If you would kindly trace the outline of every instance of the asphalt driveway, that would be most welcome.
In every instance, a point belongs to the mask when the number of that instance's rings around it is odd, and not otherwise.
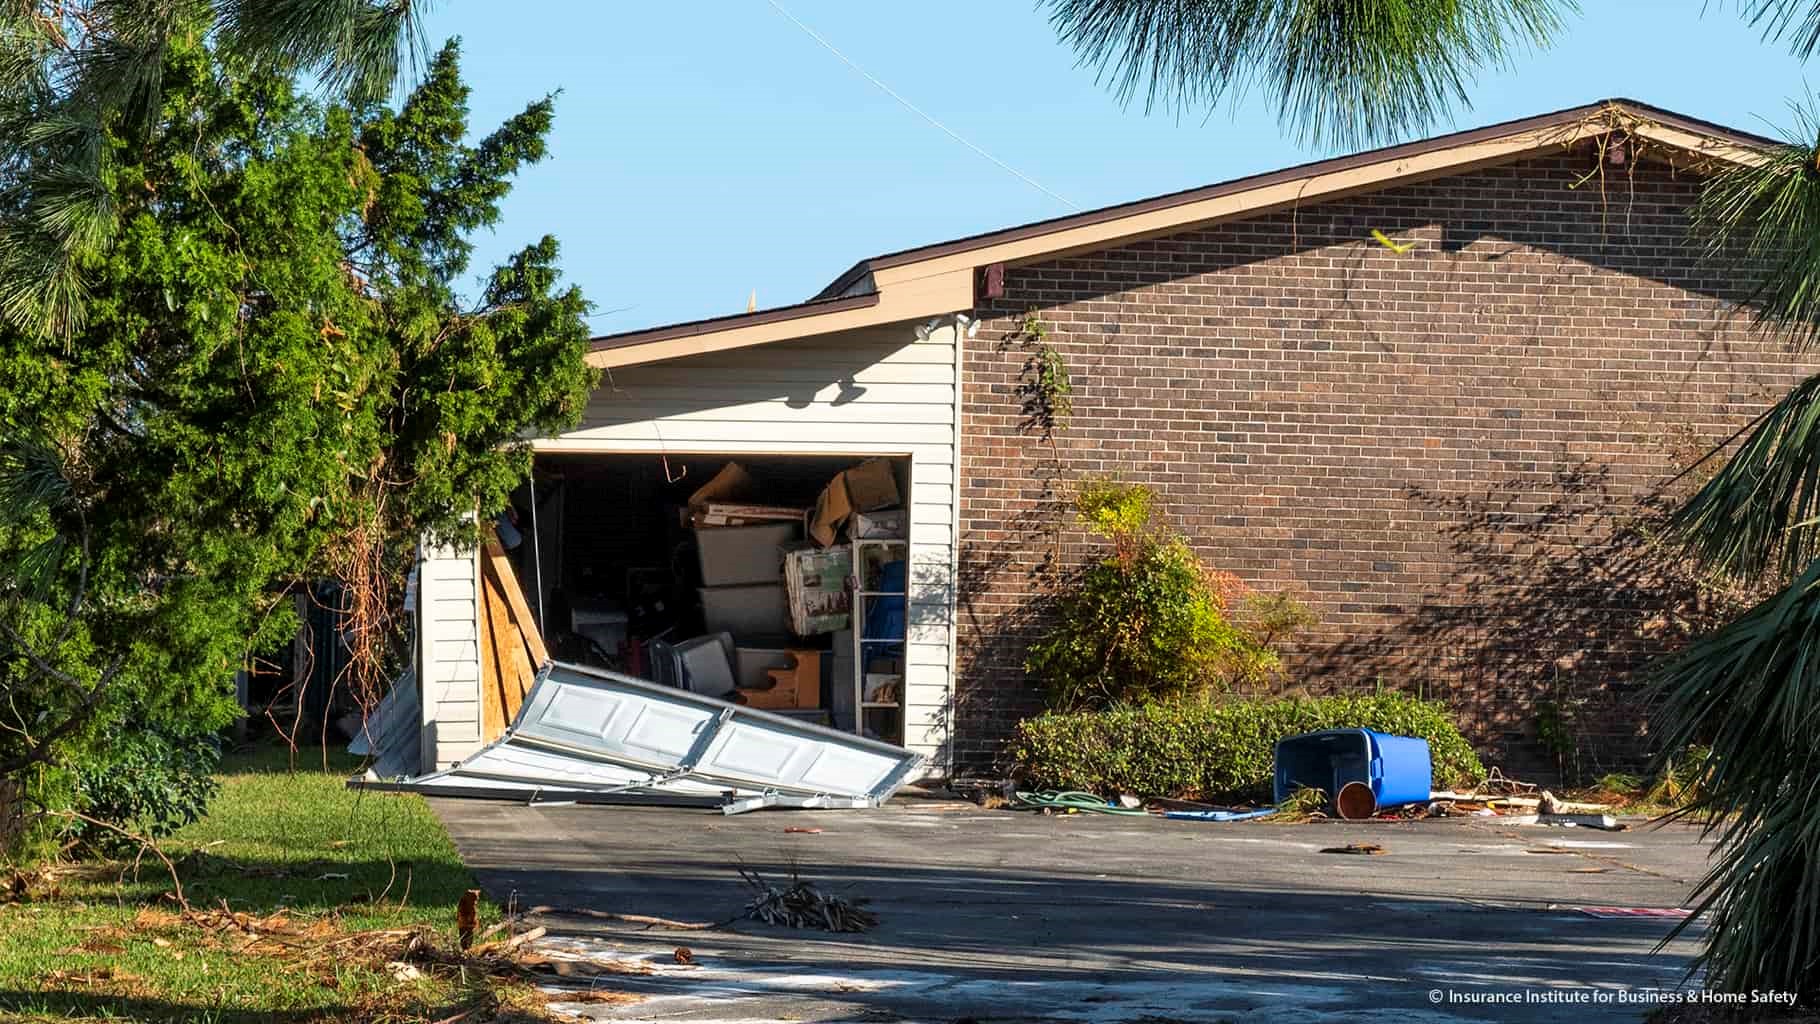
[[[1655,953],[1674,920],[1648,913],[1681,906],[1704,867],[1706,850],[1687,827],[1610,832],[1505,825],[1489,818],[1350,825],[1219,824],[1090,816],[1041,817],[946,801],[902,799],[876,812],[760,812],[729,818],[706,812],[655,808],[549,807],[444,799],[433,803],[491,897],[523,907],[547,905],[548,947],[649,964],[650,974],[618,974],[575,984],[618,994],[570,1008],[601,1019],[731,1021],[829,1020],[1306,1021],[1641,1019],[1664,991],[1680,992],[1695,942],[1686,937]],[[870,900],[881,924],[856,936],[774,928],[735,918],[750,894],[734,869],[743,865],[777,881],[799,875],[832,892]],[[588,911],[721,925],[685,932],[585,915]],[[1383,856],[1341,855],[1323,849],[1363,842],[1382,846]],[[1622,908],[1642,913],[1602,918],[1579,908]],[[676,947],[687,946],[694,963],[677,964]]]

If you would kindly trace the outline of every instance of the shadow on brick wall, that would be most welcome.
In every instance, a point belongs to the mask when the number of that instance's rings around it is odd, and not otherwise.
[[[1016,339],[1025,314],[1036,311],[1073,376],[1073,418],[1058,448],[1030,436],[1023,347],[975,345],[966,354],[956,746],[961,764],[1002,765],[1006,737],[1040,699],[1022,671],[1025,647],[1046,627],[1056,575],[1092,556],[1053,494],[1059,483],[1107,473],[1154,486],[1203,555],[1261,589],[1304,588],[1327,622],[1293,662],[1291,683],[1317,692],[1388,687],[1445,699],[1457,706],[1473,739],[1514,772],[1631,765],[1648,749],[1638,670],[1713,617],[1709,598],[1649,540],[1668,502],[1641,497],[1676,467],[1645,449],[1660,419],[1702,427],[1741,423],[1808,370],[1746,329],[1750,274],[1689,244],[1686,207],[1699,196],[1699,178],[1645,161],[1593,180],[1594,154],[1584,149],[1008,269],[1003,296],[980,306],[984,338]],[[1545,717],[1562,719],[1559,757],[1540,741]],[[1377,229],[1415,246],[1395,253],[1371,239]],[[1411,414],[1435,420],[1430,438],[1410,433]]]
[[[1413,504],[1443,516],[1438,529],[1459,572],[1452,587],[1430,594],[1416,607],[1389,608],[1381,627],[1292,653],[1280,692],[1316,695],[1396,690],[1447,703],[1476,747],[1512,774],[1579,781],[1606,771],[1635,768],[1650,755],[1645,669],[1651,662],[1740,607],[1707,587],[1655,537],[1671,503],[1659,497],[1638,501],[1613,482],[1610,466],[1584,459],[1559,466],[1547,478],[1519,477],[1460,494],[1412,486],[1405,493]],[[1019,719],[1041,711],[1041,694],[1034,684],[1005,685],[1021,668],[1027,646],[1049,626],[1057,595],[1079,569],[1029,561],[1028,551],[1054,543],[1056,530],[1069,516],[1065,502],[1056,499],[1021,510],[986,539],[964,542],[960,562],[961,664],[975,669],[956,681],[955,740],[963,773],[1001,774],[1010,768],[1006,743]],[[1003,574],[1017,575],[1019,596],[1007,600]]]
[[[1609,466],[1584,460],[1557,468],[1550,480],[1515,479],[1463,494],[1409,487],[1409,500],[1446,516],[1441,531],[1460,572],[1453,586],[1400,613],[1382,628],[1296,655],[1294,673],[1324,691],[1372,689],[1400,690],[1448,703],[1473,742],[1512,772],[1541,773],[1578,781],[1605,771],[1636,766],[1650,754],[1645,668],[1734,607],[1702,586],[1681,560],[1654,540],[1669,505],[1659,497],[1637,502],[1614,490]]]

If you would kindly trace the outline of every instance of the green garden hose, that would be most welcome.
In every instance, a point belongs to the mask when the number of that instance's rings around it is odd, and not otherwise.
[[[1012,807],[1022,809],[1028,808],[1135,816],[1148,816],[1149,812],[1143,808],[1127,808],[1119,806],[1091,793],[1076,791],[1045,790],[1037,792],[1016,791]]]

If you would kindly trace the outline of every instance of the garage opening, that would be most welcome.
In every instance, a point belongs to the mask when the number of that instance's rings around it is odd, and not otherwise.
[[[497,531],[554,659],[614,670],[899,745],[904,742],[906,613],[909,597],[911,459],[902,456],[699,454],[684,455],[539,453],[530,486],[521,488]]]

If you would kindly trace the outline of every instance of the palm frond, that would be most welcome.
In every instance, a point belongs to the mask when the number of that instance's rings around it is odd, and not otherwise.
[[[30,120],[19,125],[16,131],[6,137],[17,139],[20,145],[33,149],[51,149],[61,152],[93,153],[98,150],[102,132],[92,118],[78,117],[66,109],[50,109],[34,113]]]
[[[155,121],[160,107],[164,57],[173,38],[184,28],[206,25],[209,14],[205,0],[92,0],[90,24],[95,25],[72,55],[75,68],[68,93],[76,101],[98,111],[115,111],[124,114],[129,124],[145,129]]]
[[[1707,986],[1727,991],[1794,991],[1806,1002],[1820,991],[1820,819],[1813,811],[1820,796],[1820,759],[1816,758],[1815,730],[1820,724],[1820,561],[1811,562],[1788,587],[1715,632],[1690,645],[1656,671],[1654,685],[1665,755],[1697,743],[1711,745],[1700,789],[1685,814],[1700,819],[1719,840],[1712,868],[1696,889],[1696,914],[1680,927],[1704,918],[1710,927],[1701,961],[1709,972]]]
[[[1704,566],[1736,578],[1754,578],[1775,567],[1792,576],[1820,555],[1820,390],[1820,374],[1804,380],[1765,412],[1724,466],[1672,515],[1667,530]]]
[[[0,91],[14,93],[20,90],[38,90],[48,85],[45,79],[46,59],[54,47],[35,11],[15,9],[18,5],[0,5]]]
[[[38,543],[25,548],[4,570],[5,582],[14,593],[21,594],[33,601],[44,601],[68,559],[72,546],[67,537],[54,533]]]
[[[1217,103],[1230,92],[1241,93],[1254,85],[1263,90],[1283,123],[1312,145],[1387,142],[1428,128],[1454,110],[1468,107],[1467,85],[1484,69],[1501,67],[1520,50],[1548,45],[1577,5],[1573,0],[1046,0],[1052,24],[1084,65],[1096,67],[1124,103],[1142,95],[1147,109],[1184,109]]]
[[[1709,261],[1738,269],[1740,277],[1759,281],[1747,299],[1752,313],[1761,327],[1784,334],[1796,345],[1808,346],[1820,339],[1820,149],[1820,122],[1810,102],[1792,105],[1796,124],[1785,144],[1765,151],[1757,163],[1732,165],[1709,178],[1693,211],[1694,230],[1703,236]]]
[[[70,335],[84,320],[83,257],[108,243],[115,226],[111,198],[106,194],[100,143],[102,124],[154,131],[161,106],[165,57],[178,33],[212,33],[217,47],[235,58],[313,76],[325,86],[363,100],[382,98],[399,81],[401,71],[423,66],[423,17],[429,0],[77,0],[56,4],[19,0],[0,0],[0,135],[7,143],[0,146],[0,322],[35,335]]]
[[[1820,5],[1811,0],[1747,0],[1743,5],[1743,15],[1750,25],[1762,27],[1765,41],[1774,42],[1789,41],[1792,54],[1805,61],[1820,45]]]
[[[426,52],[423,22],[428,0],[217,0],[221,37],[228,51],[253,60],[277,60],[315,73],[327,88],[361,99],[379,99],[391,92],[401,76],[422,66]]]
[[[73,500],[73,488],[66,472],[61,454],[55,445],[43,439],[8,434],[0,437],[0,519],[15,522],[32,513],[61,509]]]
[[[38,229],[57,241],[60,247],[72,253],[85,253],[99,251],[110,241],[118,223],[113,195],[98,175],[81,167],[53,166],[40,171],[29,181],[30,200],[25,213]]]
[[[38,232],[25,230],[19,225],[0,223],[0,319],[34,337],[69,337],[84,324],[88,290],[76,253]]]

